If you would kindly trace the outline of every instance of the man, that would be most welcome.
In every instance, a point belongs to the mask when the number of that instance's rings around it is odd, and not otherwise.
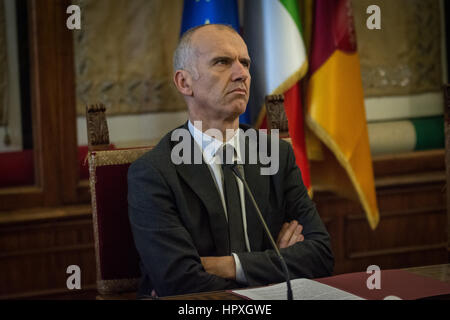
[[[156,147],[131,165],[128,174],[128,187],[129,215],[136,246],[141,258],[142,281],[139,293],[144,296],[153,293],[161,296],[262,285],[285,281],[281,265],[260,224],[254,207],[245,193],[242,183],[216,161],[221,157],[224,146],[231,147],[232,159],[241,161],[245,178],[287,263],[291,278],[328,276],[332,273],[333,261],[329,236],[304,186],[290,144],[279,140],[278,169],[271,175],[261,175],[262,163],[248,163],[249,154],[243,155],[240,148],[248,146],[240,138],[239,117],[245,110],[249,98],[250,80],[250,58],[244,41],[232,28],[221,25],[206,25],[188,30],[180,40],[174,56],[174,82],[179,92],[184,96],[188,109],[189,121],[177,130],[189,130],[188,141],[193,151],[203,150],[201,164],[174,163],[173,155],[177,142],[172,141],[172,132],[165,136]],[[207,134],[213,129],[220,133],[213,137]],[[258,140],[258,148],[266,146]]]

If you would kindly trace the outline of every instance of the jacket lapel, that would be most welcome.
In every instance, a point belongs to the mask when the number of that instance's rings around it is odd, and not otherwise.
[[[243,143],[246,149],[245,154],[244,175],[250,190],[264,217],[267,221],[267,214],[269,199],[270,176],[265,175],[261,175],[261,165],[258,158],[256,164],[250,163],[250,152],[257,152],[257,149],[251,148],[249,145],[249,138]],[[250,246],[252,251],[258,251],[262,250],[263,237],[264,233],[263,227],[260,221],[256,210],[248,194],[245,193],[246,214],[247,226],[247,233],[249,238]]]
[[[219,193],[215,184],[214,179],[207,165],[203,160],[201,164],[180,164],[175,166],[179,174],[197,195],[205,205],[209,218],[213,239],[219,256],[229,255],[230,253],[229,245],[228,224],[225,215]],[[190,134],[190,139],[192,159],[192,163],[193,163],[194,148],[198,148],[197,151],[201,153],[201,149],[195,142]],[[187,124],[183,127],[188,130]]]

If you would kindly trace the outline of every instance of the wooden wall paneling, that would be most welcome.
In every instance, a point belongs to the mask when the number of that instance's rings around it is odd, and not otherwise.
[[[24,186],[26,187],[8,188],[0,189],[0,215],[4,214],[1,210],[9,210],[21,207],[21,208],[25,208],[38,207],[43,205],[43,189],[37,186]]]
[[[57,96],[58,109],[59,120],[58,118],[59,130],[62,133],[59,137],[59,141],[60,151],[59,156],[61,167],[60,185],[62,190],[62,198],[65,204],[79,202],[77,191],[79,176],[77,136],[76,110],[74,52],[73,45],[73,32],[66,27],[66,22],[68,15],[66,12],[67,7],[72,4],[72,0],[57,0],[55,4],[55,44],[58,85],[56,92]]]
[[[77,198],[80,203],[89,203],[91,202],[91,198],[90,189],[89,180],[80,180],[77,187]]]
[[[56,205],[64,203],[73,203],[77,201],[78,163],[77,155],[76,124],[73,43],[71,31],[66,28],[66,9],[70,4],[70,0],[29,0],[30,14],[30,23],[33,53],[32,54],[33,88],[33,101],[35,105],[38,132],[36,138],[41,140],[35,144],[39,150],[43,176],[47,180],[49,192],[45,193],[46,198],[45,205]]]
[[[446,202],[444,189],[445,181],[445,150],[432,150],[428,151],[374,157],[375,182],[377,187],[377,196],[380,212],[380,223],[377,229],[372,231],[369,227],[362,209],[358,203],[341,198],[336,195],[324,190],[315,190],[314,201],[316,202],[319,213],[324,221],[329,221],[326,226],[331,236],[333,250],[335,257],[335,274],[357,271],[364,271],[370,264],[376,264],[383,268],[393,268],[442,263],[446,263]]]
[[[347,237],[345,233],[345,217],[350,214],[355,214],[360,213],[362,209],[357,203],[340,197],[328,191],[316,192],[313,199],[317,205],[317,209],[323,221],[331,221],[325,224],[330,235],[331,239],[332,248],[335,260],[334,273],[337,274],[344,273],[346,269],[345,266],[347,260],[345,249],[345,244],[347,240]]]
[[[379,155],[373,157],[373,168],[375,177],[379,178],[389,176],[396,176],[409,174],[413,174],[415,175],[420,172],[444,172],[446,167],[444,159],[445,155],[445,149],[435,149],[437,150],[432,150],[408,152],[397,154]]]
[[[28,0],[30,55],[31,102],[35,167],[35,187],[9,188],[0,190],[0,211],[39,206],[56,206],[65,203],[76,203],[78,199],[78,162],[76,134],[75,87],[72,35],[66,27],[66,9],[71,0]]]
[[[48,213],[30,214],[22,220],[10,221],[0,221],[0,299],[11,298],[20,298],[50,295],[63,295],[81,294],[76,290],[68,290],[66,286],[67,277],[66,270],[69,265],[78,265],[81,269],[81,282],[82,290],[93,290],[96,281],[94,245],[92,227],[92,220],[89,205],[79,207],[73,207],[69,210],[63,208],[59,209],[49,209]]]
[[[345,233],[348,239],[345,250],[348,259],[354,259],[362,257],[367,257],[417,251],[440,249],[439,250],[445,249],[446,241],[446,234],[444,228],[439,228],[446,222],[446,217],[445,208],[440,207],[426,208],[413,209],[402,211],[382,212],[381,217],[383,221],[376,230],[372,232],[368,227],[364,216],[346,216]]]
[[[55,45],[56,38],[54,34],[56,9],[49,0],[40,1],[30,0],[28,2],[30,45],[31,50],[30,55],[32,102],[32,114],[36,179],[37,185],[43,187],[44,205],[58,205],[60,201],[59,177],[61,173],[61,168],[59,164],[59,144],[58,111],[57,86],[59,66],[57,64]]]
[[[445,129],[445,141],[446,151],[445,155],[446,171],[446,190],[447,212],[447,246],[448,260],[450,263],[450,85],[446,83],[443,87],[444,101],[445,126],[444,131]]]

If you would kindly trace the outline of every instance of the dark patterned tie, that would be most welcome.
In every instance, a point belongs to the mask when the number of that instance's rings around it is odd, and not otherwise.
[[[221,159],[228,159],[222,166],[224,186],[224,194],[226,203],[228,220],[230,247],[231,252],[245,252],[246,248],[242,218],[242,212],[238,187],[237,182],[230,165],[230,157],[225,157]],[[229,154],[234,155],[234,148],[229,145],[224,145],[228,148],[232,148],[232,150],[228,150]]]

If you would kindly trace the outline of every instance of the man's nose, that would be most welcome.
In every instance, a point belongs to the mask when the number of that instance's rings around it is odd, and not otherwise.
[[[244,81],[248,79],[250,75],[249,73],[249,69],[240,62],[238,61],[236,62],[234,62],[232,68],[232,80],[235,81]]]

